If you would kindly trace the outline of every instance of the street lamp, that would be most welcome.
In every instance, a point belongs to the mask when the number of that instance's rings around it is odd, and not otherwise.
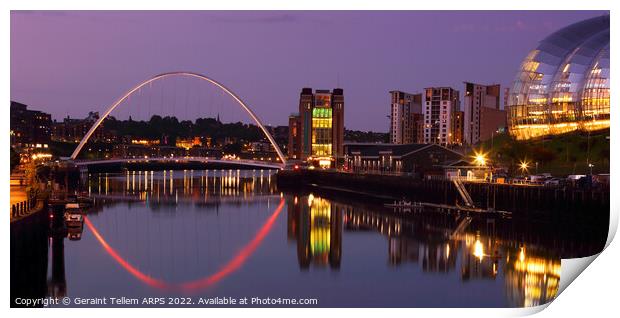
[[[485,166],[487,161],[487,156],[485,153],[479,152],[475,152],[473,157],[476,164],[480,166]]]
[[[523,172],[521,173],[526,173],[528,171],[529,167],[529,163],[526,161],[524,160],[520,162],[520,170]]]

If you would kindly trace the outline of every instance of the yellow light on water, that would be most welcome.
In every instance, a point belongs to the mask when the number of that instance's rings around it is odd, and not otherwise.
[[[473,255],[481,260],[482,260],[483,256],[484,256],[483,247],[482,243],[477,239],[474,244],[474,251]]]

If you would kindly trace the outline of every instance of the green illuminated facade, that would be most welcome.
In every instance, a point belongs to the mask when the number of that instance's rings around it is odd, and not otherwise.
[[[314,164],[324,166],[333,166],[337,160],[343,156],[344,122],[344,98],[342,89],[326,90],[318,90],[314,91],[310,88],[304,88],[300,95],[299,114],[293,115],[289,118],[289,147],[288,152],[289,158],[308,161]]]

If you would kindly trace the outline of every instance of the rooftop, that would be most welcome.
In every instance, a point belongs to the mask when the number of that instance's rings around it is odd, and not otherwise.
[[[459,155],[461,154],[448,148],[435,144],[389,144],[367,143],[345,143],[344,145],[348,152],[346,153],[359,152],[364,156],[378,156],[382,152],[386,152],[390,151],[393,156],[404,156],[427,148],[436,147],[443,149],[443,150],[452,152]]]

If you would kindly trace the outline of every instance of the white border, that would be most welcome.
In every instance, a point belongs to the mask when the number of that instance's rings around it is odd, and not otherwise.
[[[444,0],[440,2],[432,1],[412,1],[370,0],[348,1],[326,0],[303,1],[271,0],[254,1],[250,0],[216,1],[194,0],[173,1],[155,0],[130,2],[126,0],[89,1],[71,0],[5,0],[0,3],[3,9],[0,15],[2,49],[2,82],[0,86],[0,95],[6,104],[1,108],[2,128],[8,133],[9,120],[10,76],[9,42],[10,32],[10,10],[148,10],[194,10],[198,9],[261,10],[444,10],[611,10],[612,35],[618,33],[618,23],[615,18],[619,1],[590,0],[506,1],[481,0],[473,1]],[[563,261],[562,268],[563,273],[576,269],[579,274],[590,261],[595,262],[573,283],[573,287],[567,289],[540,315],[596,316],[616,312],[618,276],[616,272],[620,257],[620,249],[617,242],[608,246],[598,259],[592,258]],[[302,317],[353,315],[360,317],[374,317],[385,314],[402,315],[484,317],[511,316],[536,313],[548,306],[519,309],[302,309],[211,309],[207,311],[200,309],[186,309],[179,313],[185,316],[224,315],[287,317],[291,315]],[[6,275],[1,301],[6,314],[16,317],[39,315],[64,317],[68,315],[87,315],[91,317],[103,317],[117,313],[135,315],[139,311],[124,309],[90,310],[86,309],[32,310],[9,310],[9,283]],[[608,245],[617,230],[619,201],[611,195],[612,220]],[[141,309],[138,313],[156,317],[165,317],[176,313],[177,309]],[[9,221],[1,224],[4,237],[2,241],[3,255],[9,255]],[[1,183],[3,203],[9,201],[8,183]],[[8,150],[9,137],[7,133],[0,134],[4,148]],[[612,107],[612,127],[618,127],[617,111]],[[611,146],[612,163],[618,156],[619,150]],[[0,263],[3,273],[9,272],[9,264],[5,261]],[[612,128],[610,141],[614,143],[619,134]],[[619,171],[618,165],[612,165],[611,172],[614,177]],[[619,74],[617,64],[612,63],[612,74]],[[4,180],[10,179],[6,168],[1,171]],[[612,178],[612,190],[617,189],[618,179]],[[613,60],[617,61],[616,50],[611,49]],[[612,81],[612,92],[617,91],[616,81]],[[612,37],[612,47],[616,48],[617,41]]]

